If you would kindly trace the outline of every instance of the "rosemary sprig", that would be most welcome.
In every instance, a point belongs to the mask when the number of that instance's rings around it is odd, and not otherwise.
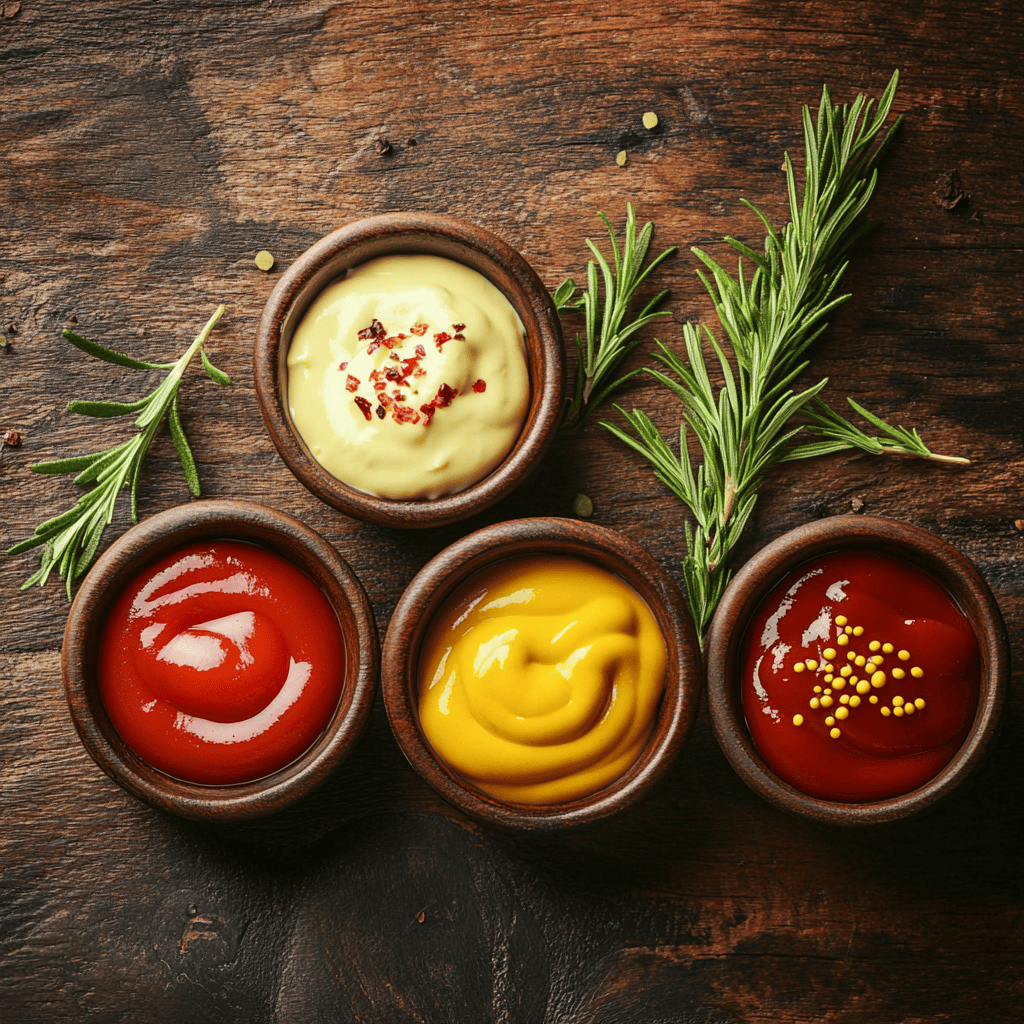
[[[578,358],[574,384],[565,422],[570,427],[581,425],[591,410],[632,374],[609,382],[609,378],[640,341],[639,330],[655,318],[671,314],[666,310],[655,311],[669,294],[666,289],[653,297],[633,319],[625,323],[634,294],[655,268],[676,251],[674,246],[662,252],[644,267],[644,263],[654,231],[654,224],[648,221],[637,234],[635,215],[632,206],[628,204],[625,236],[620,250],[618,236],[605,213],[598,213],[608,232],[612,249],[612,266],[589,237],[586,241],[596,260],[588,263],[586,288],[576,298],[576,284],[571,277],[562,282],[552,295],[558,314],[582,309],[585,317],[585,336],[575,335]],[[603,284],[603,297],[599,286],[598,266]]]
[[[877,225],[857,222],[875,189],[878,165],[902,119],[901,115],[872,149],[888,117],[899,80],[895,71],[877,104],[861,94],[851,106],[834,106],[824,87],[815,125],[806,106],[803,110],[806,168],[802,199],[788,152],[785,161],[791,221],[778,232],[755,205],[744,200],[768,232],[761,254],[731,236],[724,240],[740,254],[735,278],[698,247],[692,250],[711,274],[697,273],[713,299],[719,319],[731,345],[735,368],[710,328],[685,325],[685,360],[660,343],[654,358],[664,367],[645,370],[677,396],[683,407],[678,457],[642,410],[622,411],[632,432],[604,423],[614,435],[648,459],[656,475],[692,510],[697,526],[686,525],[687,552],[682,566],[698,634],[703,637],[729,578],[728,560],[754,507],[764,471],[773,464],[854,448],[874,454],[900,454],[963,463],[968,460],[932,454],[916,432],[891,426],[850,399],[851,407],[884,434],[871,438],[825,404],[819,395],[827,379],[796,393],[789,386],[808,365],[805,352],[826,327],[829,315],[851,296],[835,294],[849,248]],[[717,392],[711,383],[702,348],[702,337],[708,341],[725,381]],[[695,473],[687,447],[687,427],[697,436],[704,458]],[[820,435],[821,441],[797,445],[793,439],[804,429]],[[753,264],[753,274],[745,274],[744,259]]]
[[[187,350],[175,363],[152,363],[131,358],[67,330],[62,333],[72,345],[101,360],[136,369],[163,369],[171,372],[151,394],[135,402],[76,401],[69,404],[69,411],[93,417],[117,416],[138,412],[135,425],[140,431],[129,440],[92,454],[34,464],[31,471],[48,475],[75,474],[75,483],[82,485],[95,482],[96,486],[82,495],[71,509],[37,526],[33,535],[10,548],[7,554],[17,554],[45,544],[38,570],[22,584],[22,589],[46,582],[52,570],[65,578],[69,601],[73,580],[84,573],[93,560],[105,528],[111,521],[119,491],[130,488],[132,522],[137,522],[137,486],[147,451],[165,415],[191,494],[200,496],[200,484],[194,459],[182,426],[178,409],[178,392],[182,376],[196,352],[200,351],[207,376],[224,387],[231,383],[230,378],[211,363],[202,347],[226,307],[220,305]]]

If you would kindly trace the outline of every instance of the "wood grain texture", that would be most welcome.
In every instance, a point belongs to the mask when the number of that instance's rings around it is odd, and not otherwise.
[[[0,335],[0,432],[20,431],[20,447],[0,446],[3,550],[75,500],[70,480],[29,474],[28,465],[124,438],[121,421],[86,422],[65,409],[72,398],[134,398],[153,386],[149,375],[96,363],[62,341],[64,326],[146,359],[168,359],[181,351],[220,301],[229,307],[210,340],[211,356],[235,381],[222,390],[190,370],[180,398],[206,497],[252,498],[297,516],[336,546],[368,590],[382,635],[406,582],[443,547],[479,526],[531,515],[569,515],[578,490],[594,499],[595,521],[628,534],[680,583],[684,515],[678,502],[596,422],[559,438],[524,486],[473,520],[411,534],[344,518],[296,484],[265,433],[254,394],[250,357],[260,313],[281,271],[328,230],[379,211],[428,210],[472,219],[519,249],[548,286],[583,272],[602,209],[621,226],[627,201],[658,227],[655,243],[682,247],[660,278],[673,294],[657,336],[679,345],[685,319],[714,321],[689,245],[725,257],[724,234],[758,244],[762,233],[739,199],[757,201],[776,223],[787,216],[781,154],[800,147],[799,110],[827,81],[837,101],[880,90],[897,66],[905,123],[886,160],[870,215],[885,224],[858,248],[844,282],[852,296],[814,350],[807,380],[829,377],[829,400],[851,396],[883,416],[917,428],[932,448],[971,456],[968,469],[843,455],[784,467],[770,473],[739,553],[741,561],[789,528],[863,504],[864,511],[931,529],[973,560],[997,596],[1019,662],[1024,624],[1024,374],[1022,306],[1024,16],[1017,1],[831,4],[822,0],[552,3],[162,0],[6,1],[0,20]],[[500,836],[452,811],[404,764],[378,700],[363,738],[341,773],[282,816],[223,828],[170,819],[125,794],[98,770],[78,742],[61,693],[59,648],[68,606],[60,585],[19,591],[35,560],[0,556],[0,802],[0,1019],[14,1021],[328,1021],[769,1022],[1015,1022],[1021,1005],[1022,677],[1015,665],[1002,735],[972,785],[931,816],[856,835],[787,819],[752,794],[730,770],[703,715],[670,775],[639,805],[579,836]],[[189,500],[172,443],[158,435],[139,492],[144,517]],[[619,394],[674,434],[680,413],[672,396],[639,378]],[[947,211],[934,199],[935,180],[957,168],[971,200]],[[264,247],[278,260],[270,275],[251,263]],[[103,543],[129,526],[122,507]],[[644,110],[660,115],[654,133],[641,127]]]

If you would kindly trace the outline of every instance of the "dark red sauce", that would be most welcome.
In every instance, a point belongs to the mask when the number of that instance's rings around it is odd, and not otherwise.
[[[255,780],[285,767],[305,752],[323,732],[338,705],[344,681],[345,651],[340,625],[328,599],[302,571],[268,550],[237,541],[214,541],[188,546],[154,563],[129,584],[111,609],[101,638],[99,658],[100,694],[110,719],[126,743],[149,764],[173,777],[203,784],[229,784]]]
[[[752,739],[763,758],[776,774],[807,795],[843,802],[857,803],[886,799],[912,791],[929,781],[950,761],[962,743],[973,720],[978,700],[979,652],[973,629],[948,592],[925,571],[889,555],[859,550],[829,554],[803,564],[782,580],[762,603],[749,626],[741,652],[743,710]]]

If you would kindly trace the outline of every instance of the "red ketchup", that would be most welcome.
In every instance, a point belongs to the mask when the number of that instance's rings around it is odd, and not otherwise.
[[[765,762],[777,775],[809,796],[849,803],[876,801],[910,792],[932,779],[954,756],[974,719],[979,687],[979,653],[974,631],[947,591],[926,572],[897,558],[866,550],[836,552],[805,563],[784,578],[761,604],[751,622],[741,650],[743,710],[752,739]]]
[[[232,784],[256,780],[284,767],[303,754],[326,728],[339,702],[345,675],[345,646],[337,616],[324,594],[302,571],[268,550],[238,541],[212,541],[185,547],[154,563],[132,580],[113,606],[103,630],[99,654],[100,693],[109,717],[126,744],[152,766],[178,779],[204,784]]]

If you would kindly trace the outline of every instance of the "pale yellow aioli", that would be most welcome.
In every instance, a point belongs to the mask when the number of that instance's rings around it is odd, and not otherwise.
[[[516,443],[531,399],[523,327],[514,309],[501,292],[479,273],[455,261],[427,255],[396,255],[372,260],[349,271],[345,277],[329,285],[313,302],[294,333],[288,356],[288,400],[293,423],[314,458],[331,474],[356,489],[390,499],[432,499],[463,490],[492,472]]]

